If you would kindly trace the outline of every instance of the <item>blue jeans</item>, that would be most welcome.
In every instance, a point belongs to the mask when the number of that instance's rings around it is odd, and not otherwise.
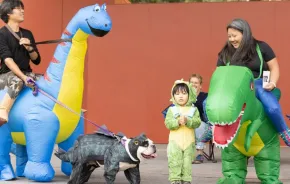
[[[204,134],[208,129],[209,124],[206,123],[202,121],[199,127],[195,129],[195,135],[196,139],[200,139],[202,138]],[[205,143],[200,141],[197,141],[196,144],[196,149],[204,149],[205,145]]]
[[[287,124],[286,123],[283,117],[281,108],[279,103],[277,99],[274,94],[270,91],[266,91],[262,86],[263,82],[262,79],[259,79],[255,80],[255,88],[256,96],[261,102],[263,106],[266,113],[272,122],[277,132],[281,133],[284,131],[288,130]]]

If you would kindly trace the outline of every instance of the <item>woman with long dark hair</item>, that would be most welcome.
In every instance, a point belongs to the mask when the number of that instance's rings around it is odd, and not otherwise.
[[[279,103],[276,97],[271,91],[275,88],[279,78],[279,67],[277,59],[273,50],[266,42],[255,39],[252,35],[250,26],[246,20],[240,19],[235,19],[227,26],[228,40],[225,45],[219,53],[218,58],[217,66],[233,65],[244,66],[251,70],[255,79],[255,87],[256,95],[263,105],[265,111],[271,120],[274,126],[287,146],[290,146],[290,138],[289,130],[283,117],[281,108]],[[262,74],[260,72],[261,63],[262,65],[262,71],[270,71],[270,82],[263,87]]]

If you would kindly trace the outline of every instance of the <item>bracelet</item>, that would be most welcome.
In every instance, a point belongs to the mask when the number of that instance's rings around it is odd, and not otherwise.
[[[276,89],[276,85],[275,82],[271,82],[273,81],[269,82],[270,83],[272,83]]]
[[[32,53],[36,50],[32,49],[31,51],[28,51],[28,53]]]

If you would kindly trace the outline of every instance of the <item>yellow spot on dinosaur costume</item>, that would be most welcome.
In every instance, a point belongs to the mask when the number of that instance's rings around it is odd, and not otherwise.
[[[25,138],[24,132],[11,132],[11,134],[13,141],[17,144],[25,145],[25,141],[26,143]]]
[[[254,156],[260,152],[264,146],[264,144],[257,132],[253,135],[250,147],[248,151],[248,152],[244,149],[246,133],[248,125],[252,122],[250,121],[245,121],[240,128],[240,131],[236,140],[234,144],[233,145],[243,154],[247,156]]]

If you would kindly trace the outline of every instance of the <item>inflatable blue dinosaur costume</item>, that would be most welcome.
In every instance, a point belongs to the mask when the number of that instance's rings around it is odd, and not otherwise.
[[[50,162],[55,143],[62,149],[66,151],[72,146],[74,142],[80,134],[84,134],[84,121],[77,115],[69,111],[65,108],[59,105],[42,93],[34,96],[30,88],[24,88],[17,98],[9,114],[9,119],[7,123],[0,127],[0,180],[12,180],[17,176],[24,177],[35,181],[46,182],[50,181],[54,178],[55,172]],[[45,74],[35,83],[39,88],[80,114],[81,110],[84,84],[83,80],[84,64],[87,47],[87,39],[90,34],[99,37],[106,35],[111,29],[112,24],[105,5],[101,6],[97,5],[88,6],[80,9],[67,26],[61,37],[63,39],[72,39],[72,42],[63,42],[58,44],[53,57]],[[12,142],[16,144],[15,153],[17,158],[16,176],[15,174],[11,165],[9,154]],[[62,163],[62,170],[66,175],[70,175],[72,166],[67,163]],[[0,98],[3,98],[5,91],[0,91]]]

